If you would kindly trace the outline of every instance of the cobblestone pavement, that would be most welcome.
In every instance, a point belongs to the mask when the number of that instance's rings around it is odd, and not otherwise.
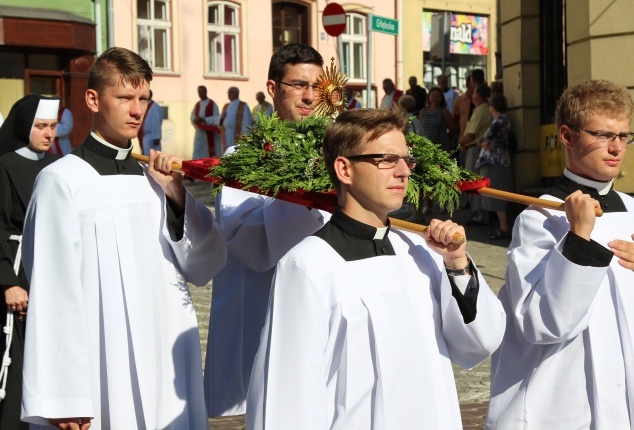
[[[483,428],[488,404],[489,392],[490,360],[485,361],[470,371],[454,366],[455,376],[462,416],[463,425],[465,430],[479,430]],[[506,265],[505,253],[510,240],[496,241],[488,239],[487,232],[497,226],[493,221],[489,226],[467,226],[466,230],[468,241],[467,250],[476,263],[480,271],[496,294],[503,284]],[[207,339],[212,285],[198,288],[192,286],[191,290],[199,325],[201,341],[201,347],[204,361]],[[244,416],[236,416],[210,419],[210,430],[245,430]],[[199,200],[213,209],[213,200],[211,196],[211,185],[200,180],[185,184]],[[468,217],[468,210],[459,210],[453,216],[454,221],[464,225]],[[440,218],[448,217],[435,207],[432,216]]]

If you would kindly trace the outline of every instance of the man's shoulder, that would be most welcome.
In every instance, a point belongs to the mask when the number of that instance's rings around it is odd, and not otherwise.
[[[340,261],[341,259],[328,243],[322,239],[316,236],[308,236],[296,245],[280,260],[280,264],[288,264],[302,267],[307,270],[325,271],[329,266],[329,261],[334,259]]]
[[[491,117],[491,115],[488,109],[488,105],[484,104],[481,105],[474,109],[472,116],[472,118],[476,120],[480,120],[485,119]]]
[[[49,165],[41,171],[46,172],[59,177],[64,178],[68,177],[69,178],[74,176],[82,172],[84,167],[91,167],[85,161],[78,157],[71,154],[67,154],[69,155],[62,157]]]

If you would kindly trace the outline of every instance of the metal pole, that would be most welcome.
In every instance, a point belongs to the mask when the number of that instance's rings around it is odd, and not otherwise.
[[[366,76],[367,80],[366,95],[366,108],[370,108],[371,96],[371,70],[372,48],[372,40],[370,28],[373,17],[373,14],[368,14],[367,27],[367,61]]]
[[[343,59],[343,45],[342,36],[340,35],[336,38],[338,39],[337,43],[338,47],[337,48],[338,50],[339,70],[343,72],[343,66],[344,68]]]

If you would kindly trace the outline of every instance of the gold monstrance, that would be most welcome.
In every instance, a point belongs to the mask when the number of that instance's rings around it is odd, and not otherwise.
[[[346,110],[347,102],[346,97],[345,86],[348,80],[347,78],[334,64],[335,59],[332,56],[330,68],[325,68],[324,75],[317,78],[318,96],[318,102],[315,111],[315,115],[322,117],[332,116],[334,118],[340,113]]]

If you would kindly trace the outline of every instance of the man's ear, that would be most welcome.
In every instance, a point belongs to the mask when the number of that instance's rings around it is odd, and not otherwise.
[[[348,159],[342,156],[340,156],[335,159],[334,164],[334,170],[336,175],[338,179],[341,184],[347,185],[351,184],[353,176],[352,162]]]
[[[86,92],[85,97],[86,103],[88,107],[93,113],[97,113],[99,111],[98,104],[99,104],[98,97],[98,93],[93,89],[88,89]]]
[[[572,133],[574,133],[574,131],[568,126],[564,124],[559,129],[559,139],[562,145],[566,148],[570,149],[572,145]]]
[[[270,97],[273,99],[275,98],[276,90],[277,92],[276,82],[273,80],[268,80],[266,83],[267,91]]]

